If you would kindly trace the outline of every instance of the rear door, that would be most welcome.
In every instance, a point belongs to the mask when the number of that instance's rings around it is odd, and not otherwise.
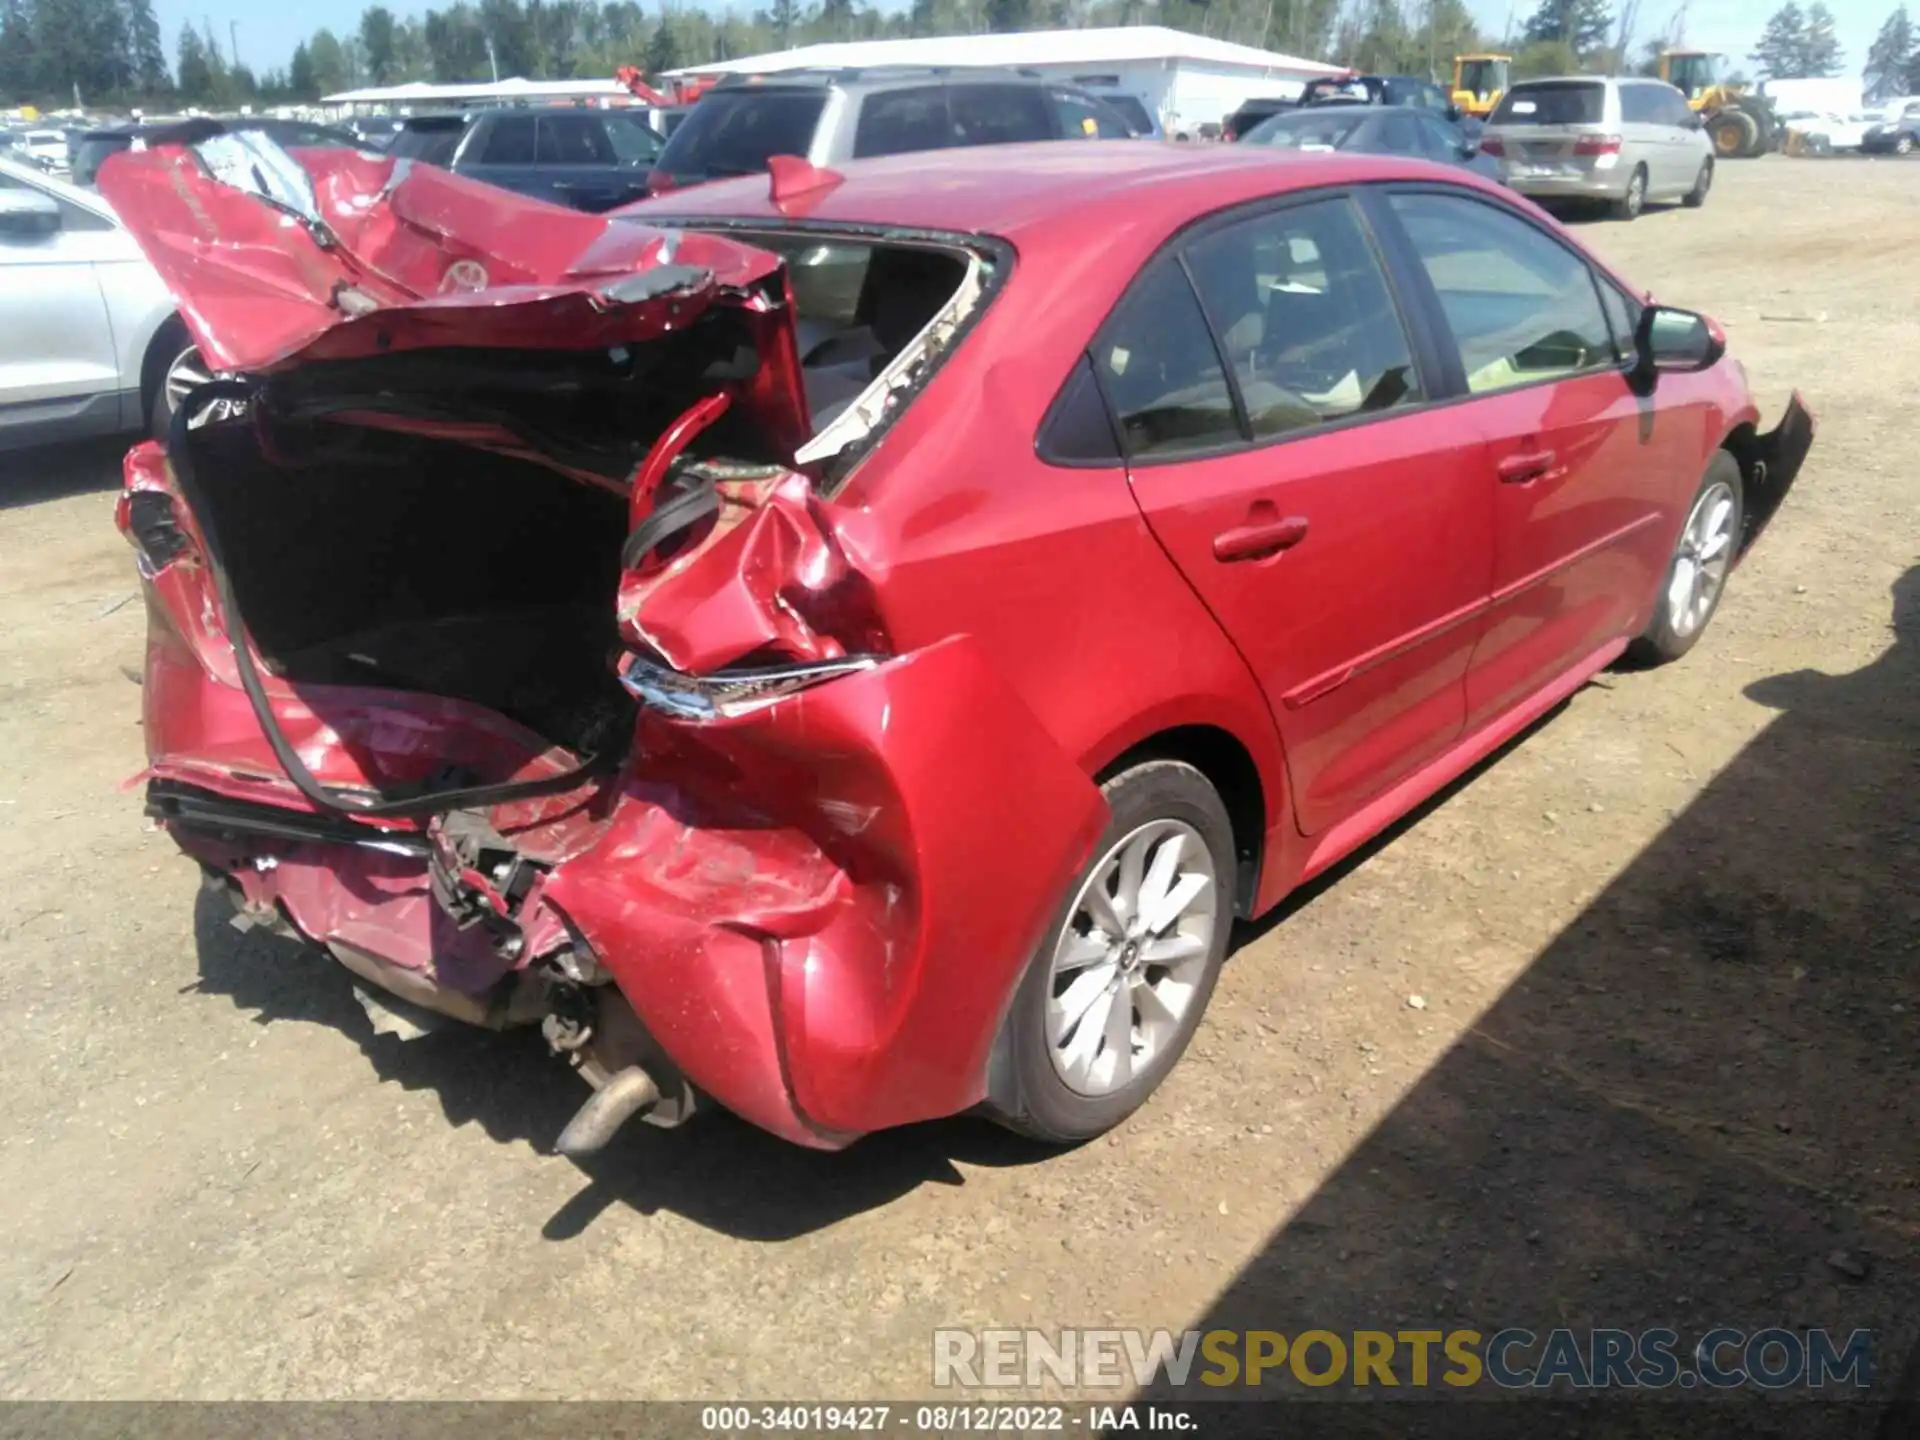
[[[1620,130],[1623,142],[1622,165],[1646,164],[1648,171],[1650,194],[1664,199],[1690,187],[1691,175],[1682,181],[1686,157],[1681,148],[1683,133],[1674,127],[1664,105],[1662,91],[1678,94],[1660,83],[1623,83],[1619,86]]]
[[[1608,296],[1587,260],[1547,230],[1508,206],[1453,190],[1407,190],[1394,192],[1388,203],[1434,292],[1468,397],[1453,413],[1487,440],[1488,463],[1479,481],[1492,508],[1493,564],[1489,614],[1466,684],[1466,722],[1470,729],[1529,696],[1630,627],[1663,571],[1672,531],[1673,475],[1702,451],[1698,419],[1658,408],[1630,388],[1621,343],[1632,322],[1617,291]]]
[[[1601,142],[1606,138],[1606,88],[1604,80],[1571,79],[1527,83],[1513,88],[1496,109],[1490,124],[1499,128],[1513,179],[1573,179],[1591,177],[1607,152]]]
[[[1464,677],[1491,575],[1492,538],[1483,441],[1433,406],[1432,343],[1422,317],[1399,306],[1358,205],[1348,194],[1323,194],[1220,219],[1157,258],[1136,281],[1093,346],[1094,367],[1123,434],[1135,496],[1159,540],[1248,661],[1285,739],[1297,819],[1308,834],[1327,828],[1447,747],[1463,728]]]
[[[537,167],[538,143],[538,118],[532,113],[507,112],[480,116],[474,122],[472,131],[461,145],[454,168],[463,175],[537,198],[566,203],[554,190],[551,176],[542,174]]]
[[[535,162],[537,171],[555,197],[572,208],[597,213],[645,196],[645,176],[658,152],[657,144],[644,143],[641,138],[652,133],[624,116],[584,111],[543,113],[538,119]],[[622,147],[616,150],[613,129],[620,128]]]

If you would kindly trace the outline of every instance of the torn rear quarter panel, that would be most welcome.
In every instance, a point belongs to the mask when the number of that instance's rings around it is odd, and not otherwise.
[[[1003,1005],[1107,819],[1100,792],[964,636],[806,691],[743,719],[690,726],[648,716],[641,729],[638,764],[600,841],[553,873],[544,893],[592,944],[646,1024],[695,1084],[759,1125],[808,1144],[960,1111],[983,1099],[987,1054]]]

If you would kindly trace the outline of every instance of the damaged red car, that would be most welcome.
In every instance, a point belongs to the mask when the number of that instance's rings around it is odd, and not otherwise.
[[[134,450],[117,514],[146,580],[146,805],[244,916],[322,946],[394,1013],[537,1026],[592,1087],[557,1148],[585,1155],[635,1115],[668,1126],[713,1103],[797,1143],[831,1149],[876,1129],[971,1110],[1061,1143],[1108,1129],[1153,1093],[1199,1026],[1237,918],[1259,915],[1627,654],[1669,661],[1693,646],[1808,452],[1813,425],[1797,399],[1769,430],[1713,322],[1651,301],[1533,207],[1458,170],[1384,158],[1113,145],[966,149],[816,170],[796,161],[598,217],[557,209],[428,168],[336,150],[224,166],[181,149],[115,157],[100,183],[170,285],[217,380],[182,407],[167,444]]]

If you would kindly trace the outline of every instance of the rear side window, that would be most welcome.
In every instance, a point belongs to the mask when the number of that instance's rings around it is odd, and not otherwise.
[[[1659,93],[1653,86],[1627,85],[1620,89],[1621,117],[1623,123],[1650,124],[1664,123]]]
[[[1169,458],[1216,449],[1242,440],[1227,380],[1194,292],[1176,258],[1168,254],[1152,264],[1130,290],[1094,346],[1095,371],[1119,421],[1130,458]]]
[[[1565,125],[1602,123],[1605,111],[1605,87],[1602,83],[1571,81],[1538,83],[1519,86],[1508,92],[1491,115],[1489,123],[1495,125]]]
[[[949,87],[948,102],[957,145],[983,145],[1052,139],[1055,134],[1045,94],[1038,86],[983,84],[962,84]]]
[[[674,130],[656,165],[663,171],[678,178],[689,179],[751,174],[765,170],[770,155],[783,154],[805,157],[811,147],[815,128],[825,104],[825,93],[815,90],[768,90],[744,86],[736,90],[716,90],[698,101]]]
[[[1422,143],[1412,113],[1395,112],[1382,115],[1376,133],[1374,149],[1397,155],[1421,155]]]
[[[1118,95],[1108,94],[1100,97],[1121,116],[1135,135],[1145,136],[1153,133],[1153,121],[1143,103],[1133,95]]]
[[[1469,392],[1483,395],[1616,364],[1613,329],[1603,311],[1592,272],[1583,260],[1521,219],[1474,200],[1434,194],[1396,194],[1390,200],[1438,296],[1461,357]]]
[[[1049,91],[1049,98],[1060,134],[1067,138],[1131,139],[1132,133],[1116,114],[1109,112],[1105,106],[1085,96],[1062,90]]]
[[[877,156],[939,149],[955,143],[947,112],[946,87],[935,85],[877,93],[867,97],[862,106],[855,133],[854,152],[857,157]]]
[[[543,165],[569,166],[578,165],[611,165],[615,158],[600,116],[582,113],[539,116],[537,136],[536,162]]]
[[[477,162],[486,165],[525,165],[535,163],[537,152],[537,128],[535,116],[516,116],[497,117],[484,136]]]
[[[1660,110],[1662,123],[1684,127],[1691,125],[1693,113],[1684,95],[1672,86],[1662,86],[1655,89],[1660,98]]]
[[[1423,394],[1409,344],[1381,268],[1348,200],[1336,199],[1286,207],[1207,234],[1186,247],[1187,264],[1214,331],[1227,353],[1255,439],[1270,439],[1301,428],[1417,402]]]
[[[398,133],[386,152],[397,158],[403,158],[445,167],[451,163],[465,130],[465,121],[454,121],[449,123],[417,124],[409,125]]]

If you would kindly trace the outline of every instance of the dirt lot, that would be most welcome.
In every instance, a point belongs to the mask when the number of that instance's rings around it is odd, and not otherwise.
[[[586,1171],[543,1153],[583,1094],[533,1036],[374,1037],[341,969],[272,938],[235,933],[120,782],[142,765],[135,685],[144,618],[112,519],[112,449],[0,459],[0,872],[8,875],[0,1081],[0,1397],[834,1397],[925,1395],[935,1325],[1529,1326],[1872,1326],[1892,1371],[1920,1327],[1920,1133],[1915,1113],[1920,915],[1920,479],[1913,397],[1920,392],[1920,166],[1775,160],[1726,167],[1708,209],[1583,226],[1584,237],[1670,299],[1720,316],[1770,412],[1803,387],[1823,425],[1804,478],[1696,653],[1666,672],[1608,675],[1435,805],[1243,940],[1195,1049],[1154,1104],[1116,1135],[1072,1153],[1046,1154],[968,1120],[879,1137],[834,1157],[789,1148],[721,1115],[674,1134],[639,1128]]]

